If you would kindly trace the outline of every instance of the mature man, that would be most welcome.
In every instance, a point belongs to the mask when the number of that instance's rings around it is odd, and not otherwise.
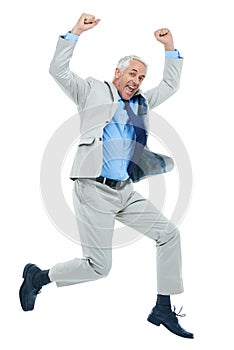
[[[179,325],[176,313],[171,310],[170,295],[183,292],[181,265],[180,235],[178,229],[149,201],[133,190],[133,183],[147,176],[162,173],[172,169],[173,163],[169,157],[152,153],[147,147],[148,110],[154,108],[168,98],[178,89],[182,62],[178,51],[174,49],[172,33],[166,28],[157,30],[154,34],[157,40],[165,46],[166,56],[163,78],[159,85],[143,94],[140,87],[146,75],[147,67],[144,61],[136,56],[127,56],[120,60],[116,68],[113,83],[101,82],[93,78],[82,79],[69,70],[69,63],[78,38],[81,34],[97,25],[100,20],[89,14],[82,14],[73,29],[64,36],[59,38],[55,54],[50,67],[50,73],[63,90],[77,105],[81,120],[80,132],[81,136],[70,177],[74,180],[74,190],[73,194],[75,210],[83,252],[83,258],[57,264],[49,270],[42,270],[33,264],[26,264],[23,274],[24,281],[20,289],[20,301],[24,311],[33,310],[37,294],[43,286],[53,281],[60,287],[95,280],[106,276],[111,269],[113,228],[116,219],[156,241],[157,249],[157,284],[158,292],[156,304],[148,317],[148,321],[158,326],[162,324],[173,333],[186,338],[193,338],[193,334],[186,331]]]

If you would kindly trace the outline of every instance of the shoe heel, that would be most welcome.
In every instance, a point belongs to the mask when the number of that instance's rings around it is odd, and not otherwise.
[[[161,321],[157,318],[156,317],[152,317],[149,315],[147,319],[147,321],[148,321],[153,324],[157,326],[160,326],[161,325]]]
[[[33,264],[30,263],[26,265],[23,271],[23,273],[22,277],[25,278],[28,270]]]

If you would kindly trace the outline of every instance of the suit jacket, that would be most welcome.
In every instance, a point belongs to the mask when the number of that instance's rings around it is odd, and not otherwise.
[[[72,178],[92,178],[100,176],[103,162],[102,149],[102,139],[103,129],[111,120],[118,107],[118,93],[116,87],[110,82],[102,82],[90,77],[84,80],[69,69],[69,65],[76,43],[72,41],[66,40],[60,37],[58,41],[55,53],[50,66],[50,73],[58,84],[77,106],[81,120],[80,125],[80,138],[70,176]],[[180,76],[182,67],[183,59],[166,58],[164,69],[163,78],[158,86],[144,93],[140,89],[137,93],[140,97],[139,101],[143,101],[145,103],[139,103],[138,115],[144,117],[146,131],[148,131],[148,111],[160,104],[176,92],[179,86]],[[145,177],[170,171],[174,165],[173,160],[167,156],[151,152],[146,145],[136,167],[131,175],[132,180],[136,182]]]

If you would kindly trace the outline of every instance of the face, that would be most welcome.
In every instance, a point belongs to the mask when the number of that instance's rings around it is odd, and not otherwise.
[[[115,75],[113,82],[119,93],[123,99],[127,100],[131,99],[134,94],[138,91],[146,75],[146,69],[145,65],[141,62],[135,59],[134,59],[130,61],[130,65],[123,71],[122,71],[118,68],[116,68]]]

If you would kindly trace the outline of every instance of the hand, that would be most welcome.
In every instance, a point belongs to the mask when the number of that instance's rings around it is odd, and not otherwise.
[[[94,16],[90,14],[83,13],[79,19],[76,24],[71,31],[71,33],[77,35],[81,35],[83,32],[93,28],[95,26],[100,22],[100,19],[95,19],[95,16]]]
[[[171,33],[169,29],[167,28],[163,28],[156,30],[154,33],[155,38],[161,43],[164,45],[166,51],[174,51],[174,47],[173,38]]]

